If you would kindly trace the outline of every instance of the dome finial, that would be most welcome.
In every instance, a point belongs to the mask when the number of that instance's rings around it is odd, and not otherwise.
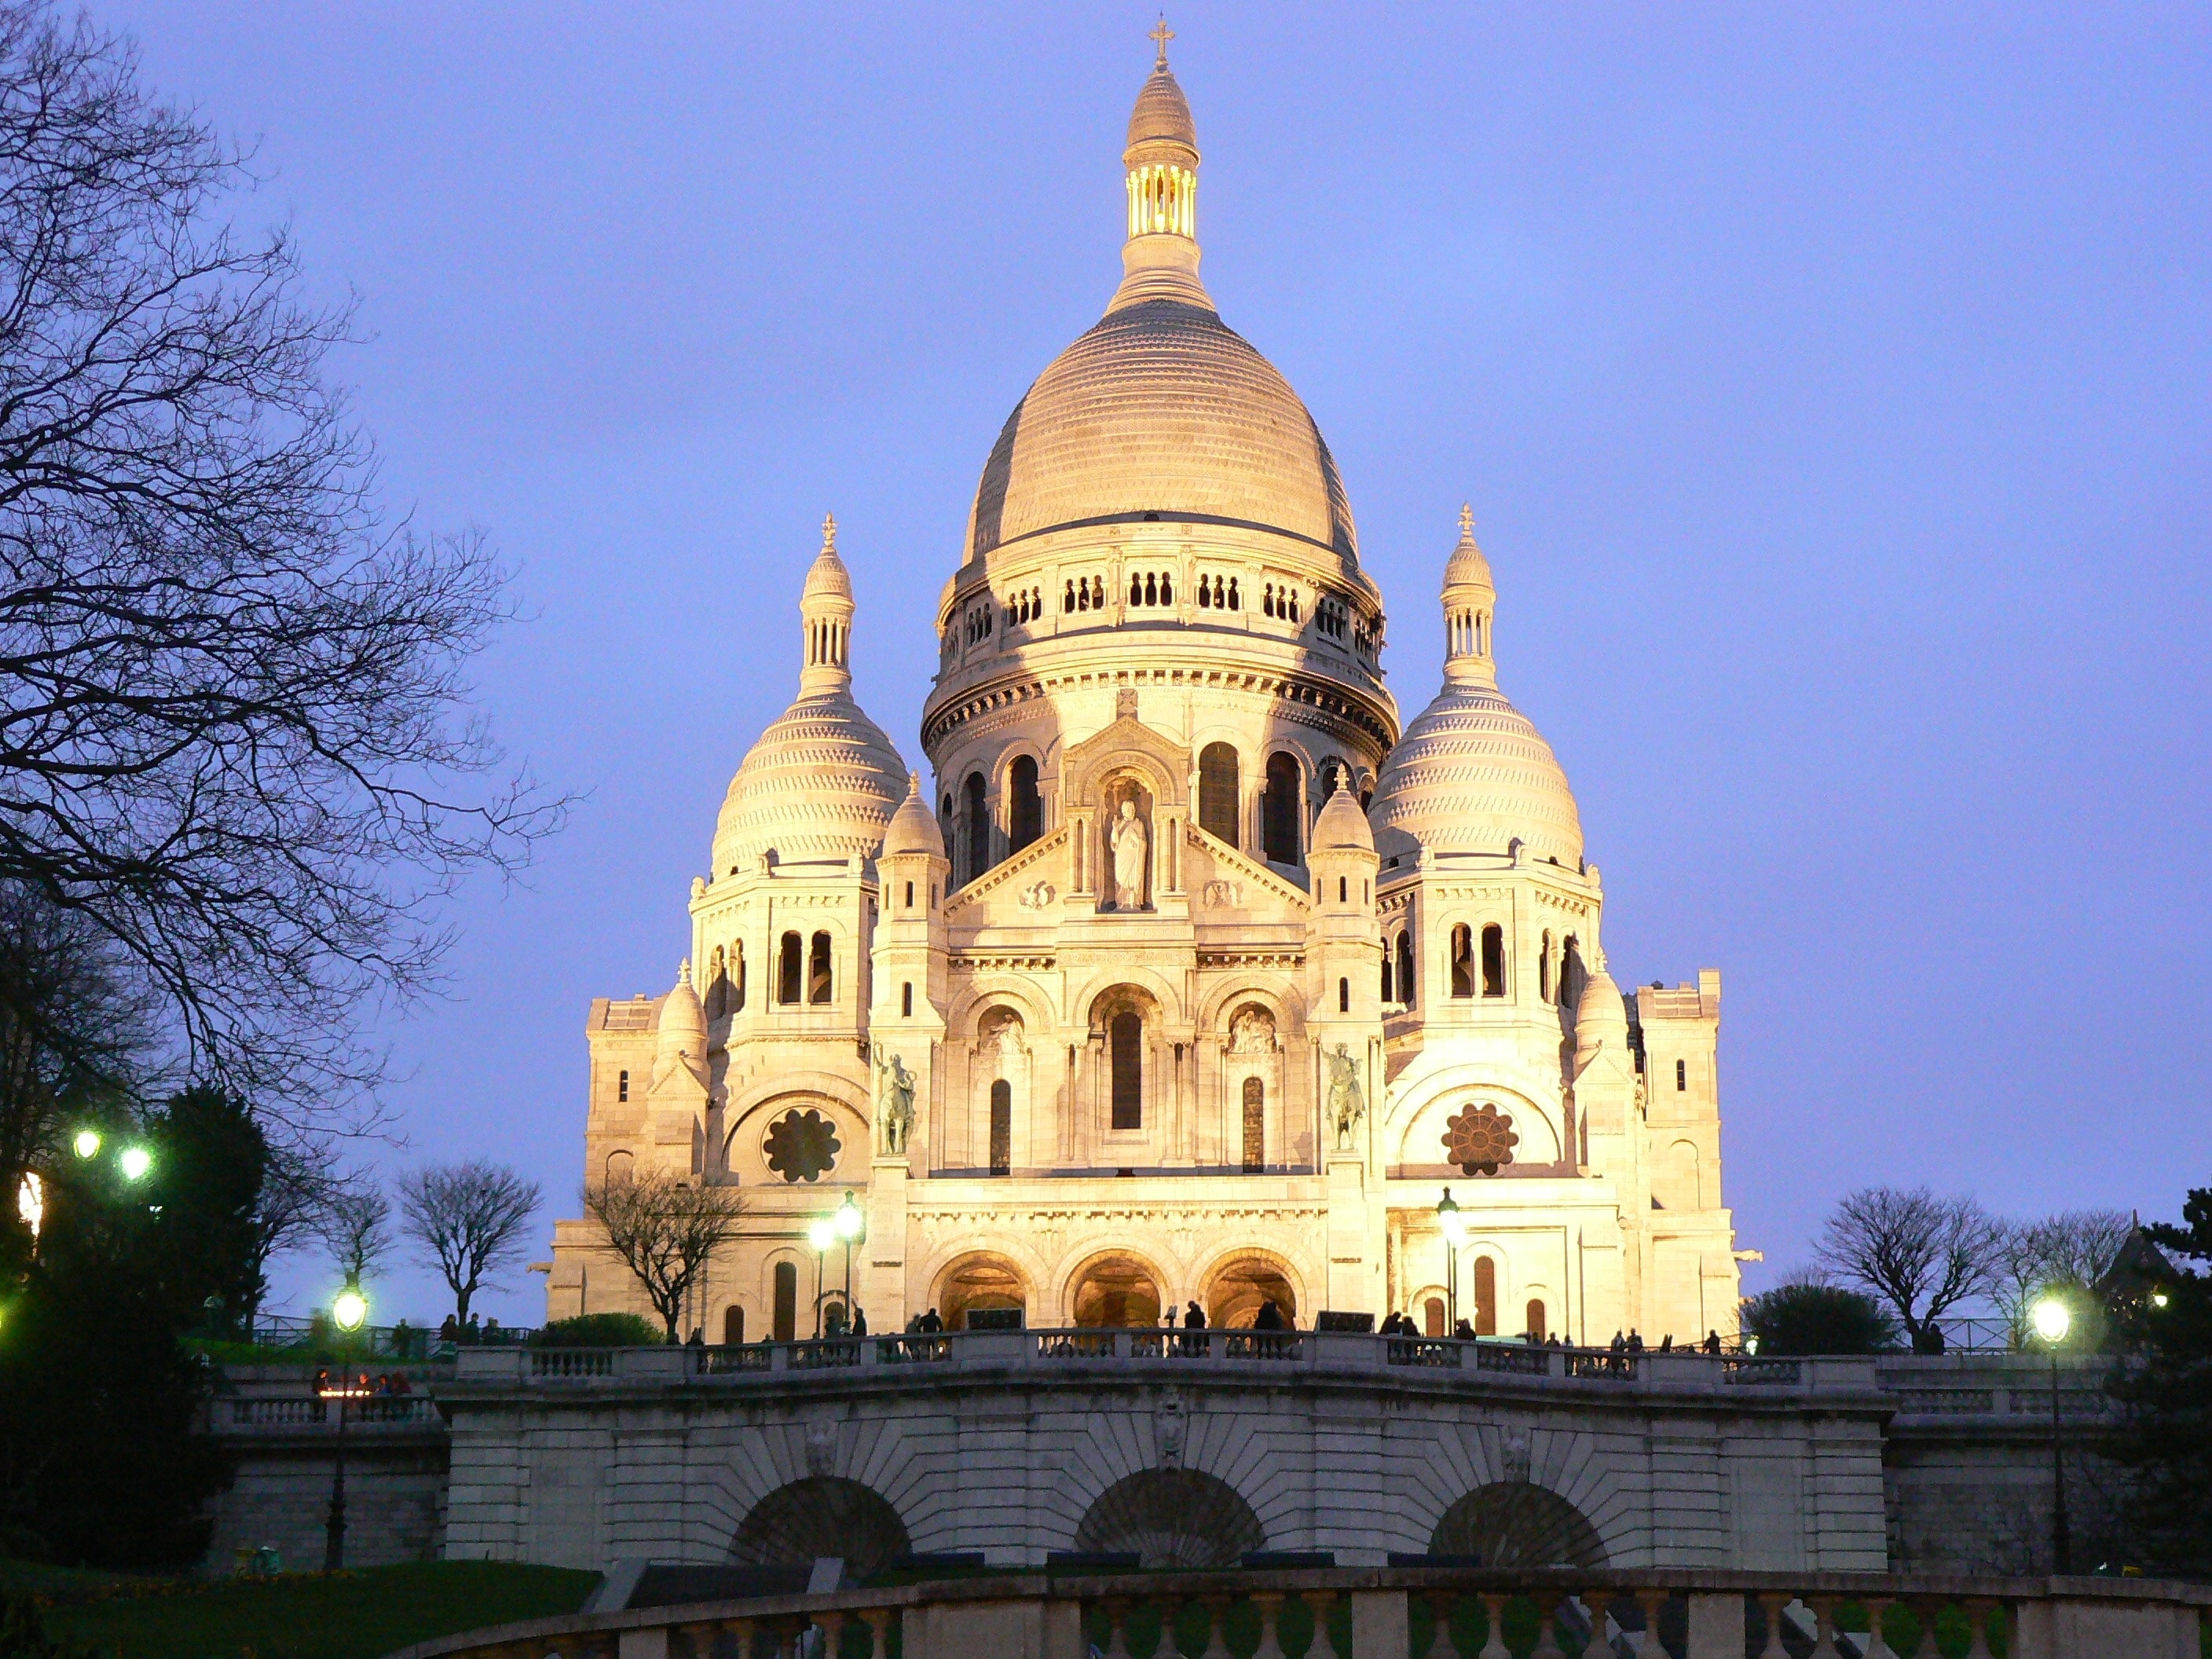
[[[1471,502],[1463,502],[1459,517],[1459,521],[1462,539],[1472,539],[1472,512]]]
[[[1164,70],[1168,67],[1167,43],[1175,38],[1175,33],[1166,25],[1164,10],[1155,28],[1148,33],[1148,37],[1155,41],[1157,47],[1156,69]]]
[[[826,514],[822,526],[823,551],[835,554],[836,550],[836,522],[833,512]]]

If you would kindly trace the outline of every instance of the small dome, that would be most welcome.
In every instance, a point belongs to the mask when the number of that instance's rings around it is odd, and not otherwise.
[[[1615,1044],[1619,1054],[1626,1054],[1627,1021],[1624,1000],[1615,981],[1601,965],[1589,972],[1573,1013],[1578,1058],[1586,1060],[1604,1044]]]
[[[703,1046],[705,1026],[702,1006],[691,981],[689,958],[680,963],[677,983],[662,1000],[658,1026],[659,1047],[663,1053],[690,1048],[694,1041]]]
[[[908,769],[890,740],[842,687],[801,696],[756,742],[733,778],[721,810],[714,843],[713,868],[718,878],[774,850],[783,861],[854,856],[873,859],[908,786]]]
[[[849,573],[836,550],[837,525],[833,514],[827,514],[823,524],[823,544],[803,583],[800,603],[803,613],[811,601],[827,599],[853,601],[854,591]]]
[[[1480,550],[1473,534],[1471,506],[1463,505],[1461,514],[1461,537],[1445,566],[1443,585],[1447,594],[1455,588],[1472,586],[1494,590],[1494,583],[1488,562]]]
[[[1157,65],[1142,88],[1132,112],[1127,131],[1127,148],[1132,150],[1146,143],[1164,142],[1183,145],[1196,152],[1194,120],[1187,100],[1173,74],[1164,63]]]
[[[1583,849],[1578,809],[1565,774],[1545,738],[1498,690],[1480,684],[1449,684],[1407,729],[1386,761],[1368,812],[1379,849],[1387,858],[1419,847],[1446,852],[1504,854],[1517,838],[1533,859],[1555,859],[1568,868],[1579,868]]]
[[[1316,818],[1312,838],[1313,852],[1353,851],[1372,854],[1376,846],[1368,820],[1349,787],[1340,784]]]
[[[919,854],[940,858],[945,857],[945,847],[939,823],[921,793],[919,774],[909,774],[908,795],[893,817],[884,841],[882,856]]]

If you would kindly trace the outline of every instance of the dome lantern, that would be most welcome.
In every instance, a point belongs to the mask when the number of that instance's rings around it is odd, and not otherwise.
[[[1163,18],[1151,35],[1157,46],[1156,63],[1133,108],[1124,154],[1127,197],[1127,236],[1123,253],[1125,278],[1109,312],[1151,299],[1171,298],[1212,307],[1198,276],[1199,251],[1195,235],[1195,198],[1200,157],[1190,107],[1166,60],[1166,42],[1174,37]]]
[[[1463,504],[1460,514],[1460,538],[1445,568],[1442,592],[1447,645],[1445,672],[1448,682],[1493,688],[1497,683],[1491,633],[1496,596],[1490,568],[1473,536],[1471,504]]]
[[[836,523],[833,514],[828,514],[823,524],[823,545],[803,585],[800,601],[804,640],[801,695],[841,690],[850,685],[849,646],[851,621],[856,609],[849,574],[836,550]]]

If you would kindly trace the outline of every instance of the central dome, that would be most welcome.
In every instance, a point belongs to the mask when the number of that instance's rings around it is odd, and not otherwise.
[[[1357,550],[1350,506],[1332,455],[1306,407],[1278,370],[1206,305],[1157,297],[1115,309],[1059,356],[1038,378],[1006,421],[984,469],[972,514],[968,556],[976,559],[1015,539],[1063,526],[1155,517],[1252,525],[1287,533],[1356,560]]]
[[[972,562],[1019,539],[1065,527],[1157,518],[1253,526],[1291,536],[1356,562],[1356,539],[1348,501],[1334,462],[1309,410],[1277,368],[1222,320],[1199,277],[1195,219],[1198,154],[1187,100],[1163,60],[1142,89],[1130,123],[1127,151],[1129,212],[1123,281],[1103,318],[1046,368],[1007,419],[988,458],[973,503],[966,555]]]

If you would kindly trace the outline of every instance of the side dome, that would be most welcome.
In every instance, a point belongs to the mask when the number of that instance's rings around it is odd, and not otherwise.
[[[1370,824],[1349,787],[1340,784],[1317,816],[1312,836],[1313,852],[1349,851],[1372,854],[1376,848]]]
[[[1530,856],[1578,868],[1584,851],[1578,809],[1565,774],[1548,744],[1528,720],[1496,688],[1449,684],[1406,731],[1384,764],[1369,812],[1378,849],[1386,857],[1408,851],[1413,844],[1438,851],[1503,854],[1518,838]]]
[[[882,848],[882,856],[920,854],[942,859],[947,852],[940,827],[921,793],[919,774],[909,775],[908,793],[891,821]]]
[[[882,845],[894,813],[907,793],[908,768],[890,739],[842,688],[800,696],[755,743],[733,777],[719,817],[714,843],[714,869],[718,878],[775,851],[781,861],[856,856],[872,860]]]

